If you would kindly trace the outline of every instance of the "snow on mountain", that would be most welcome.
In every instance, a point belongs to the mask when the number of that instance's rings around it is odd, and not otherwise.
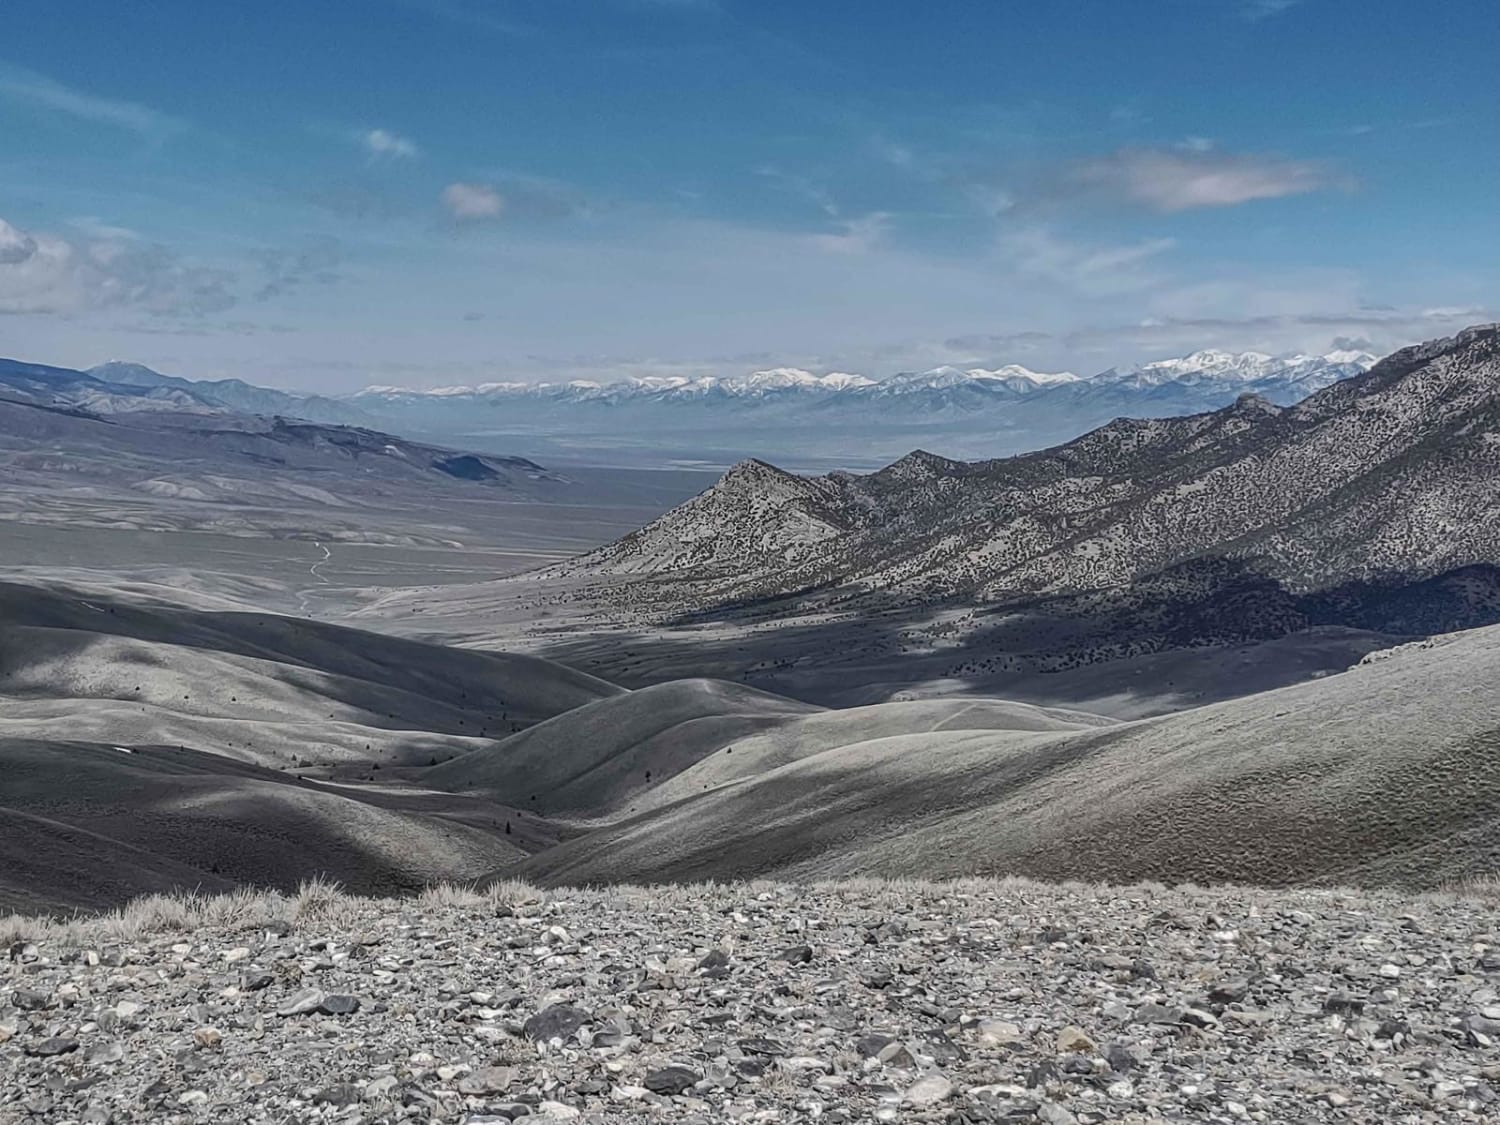
[[[1184,356],[1123,368],[1112,368],[1088,378],[1069,372],[1040,372],[1013,363],[992,369],[946,365],[923,371],[901,373],[882,380],[838,371],[821,375],[797,368],[774,368],[731,376],[647,376],[604,383],[582,380],[563,383],[498,382],[422,390],[374,385],[351,396],[354,400],[417,401],[423,399],[510,398],[557,402],[632,402],[636,401],[751,400],[788,397],[869,399],[927,395],[962,388],[1004,396],[1090,385],[1145,389],[1170,384],[1189,386],[1243,386],[1268,382],[1303,383],[1311,376],[1328,376],[1319,386],[1367,369],[1376,361],[1373,355],[1345,350],[1322,356],[1273,356],[1256,352],[1234,353],[1206,349]]]
[[[1317,391],[1370,368],[1375,357],[1348,348],[1321,355],[1207,351],[1084,375],[1068,371],[1040,371],[1017,364],[990,366],[948,365],[875,379],[857,373],[774,367],[729,375],[659,374],[617,380],[493,381],[419,389],[380,384],[337,398],[290,394],[233,380],[192,380],[166,376],[135,364],[109,363],[93,370],[94,391],[120,392],[118,399],[93,397],[94,409],[193,409],[193,403],[244,413],[291,416],[415,435],[449,444],[522,432],[541,449],[560,436],[575,448],[581,437],[599,437],[618,454],[655,462],[668,448],[728,464],[748,456],[796,458],[799,464],[875,465],[921,445],[971,459],[1020,452],[1067,440],[1117,417],[1172,417],[1219,409],[1250,392],[1278,406],[1291,406]]]
[[[993,612],[1045,600],[1051,647],[1082,636],[1077,660],[1111,659],[1188,644],[1243,643],[1322,624],[1414,635],[1500,620],[1500,324],[1404,350],[1287,408],[1247,391],[1215,412],[1144,420],[1120,418],[1064,444],[1015,457],[965,463],[918,451],[875,473],[795,477],[762,462],[745,462],[704,493],[624,539],[554,567],[552,573],[599,597],[613,629],[633,615],[732,614],[748,606],[745,619],[806,627],[788,632],[800,647],[831,613],[850,621],[902,611],[902,643],[923,632],[927,643],[952,647],[956,668],[991,645],[1019,658],[1036,643],[1042,618]],[[1270,364],[1252,360],[1218,364],[1242,383],[1262,381]],[[616,595],[608,582],[622,575],[653,582]]]
[[[1247,384],[1274,381],[1296,383],[1325,373],[1330,377],[1322,385],[1367,370],[1378,358],[1367,353],[1341,350],[1322,356],[1298,354],[1275,356],[1257,352],[1232,353],[1208,348],[1183,357],[1160,360],[1121,369],[1110,369],[1093,377],[1092,382],[1143,387],[1154,387],[1169,383],[1192,385],[1208,383],[1227,384]]]
[[[502,382],[442,387],[424,390],[375,385],[355,393],[351,398],[393,401],[429,398],[513,398],[568,402],[615,402],[635,400],[669,401],[714,398],[751,399],[787,393],[821,395],[834,394],[875,384],[865,376],[838,372],[820,375],[796,368],[775,368],[726,377],[645,376],[609,382],[578,380],[562,383],[542,382],[536,383]]]
[[[1016,364],[991,367],[950,365],[874,379],[859,374],[778,367],[731,375],[656,375],[612,381],[495,382],[417,390],[385,386],[370,387],[342,400],[373,418],[379,427],[451,442],[486,434],[565,435],[571,447],[583,435],[601,435],[612,449],[650,460],[669,447],[732,462],[746,457],[813,458],[825,464],[870,465],[899,456],[916,445],[930,445],[949,455],[980,457],[1018,452],[1064,441],[1117,417],[1179,416],[1222,408],[1244,393],[1254,393],[1279,406],[1289,406],[1335,382],[1368,369],[1375,357],[1344,350],[1323,356],[1208,351],[1084,376],[1068,371],[1040,371]]]
[[[1035,371],[1014,364],[991,370],[980,368],[963,368],[952,366],[941,366],[927,371],[898,374],[879,383],[866,384],[877,389],[875,393],[885,395],[918,394],[928,391],[970,385],[991,389],[1001,388],[1019,393],[1027,393],[1039,388],[1077,382],[1081,377],[1069,372],[1048,373]]]

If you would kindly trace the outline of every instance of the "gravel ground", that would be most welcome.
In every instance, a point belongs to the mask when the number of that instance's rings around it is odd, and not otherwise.
[[[1500,1120],[1500,903],[1483,897],[1402,897],[1330,892],[1048,886],[1016,880],[946,884],[753,885],[540,892],[512,884],[481,893],[440,889],[406,901],[355,900],[316,886],[300,895],[145,901],[113,916],[59,926],[14,919],[0,927],[0,1122],[502,1122],[519,1117],[600,1122],[1138,1122],[1431,1122]]]

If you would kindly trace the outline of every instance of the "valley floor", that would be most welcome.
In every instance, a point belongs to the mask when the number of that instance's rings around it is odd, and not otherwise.
[[[940,1121],[961,1122],[1493,1122],[1500,1097],[1500,902],[1484,893],[1411,896],[1347,892],[1050,885],[1014,880],[936,883],[858,881],[797,886],[765,883],[543,892],[510,882],[481,893],[441,887],[407,900],[353,899],[318,885],[293,896],[251,892],[220,898],[155,898],[86,921],[0,920],[0,1122],[503,1122],[517,1117],[600,1122]]]

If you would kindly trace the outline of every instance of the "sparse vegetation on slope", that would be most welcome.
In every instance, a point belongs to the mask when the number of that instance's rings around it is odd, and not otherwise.
[[[550,883],[643,882],[767,876],[805,879],[869,874],[946,877],[980,873],[1127,882],[1144,878],[1268,884],[1349,883],[1427,887],[1500,870],[1500,693],[1500,627],[1490,627],[1411,647],[1337,676],[1152,720],[1069,730],[939,730],[902,734],[849,712],[828,712],[763,736],[794,743],[802,727],[829,727],[804,752],[752,758],[761,768],[742,773],[720,753],[683,777],[712,782],[706,790],[674,785],[675,801],[638,800],[644,811],[535,855],[519,868],[525,876]]]

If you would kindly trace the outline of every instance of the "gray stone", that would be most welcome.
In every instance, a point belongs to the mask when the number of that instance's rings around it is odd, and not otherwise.
[[[317,1010],[323,1014],[333,1016],[344,1016],[356,1013],[360,1009],[361,1003],[357,997],[346,994],[333,994],[325,996],[317,1006]]]
[[[691,1088],[702,1080],[702,1076],[684,1066],[671,1066],[649,1072],[643,1078],[643,1085],[652,1092],[664,1095],[678,1095]]]
[[[324,1002],[325,994],[321,991],[314,988],[297,993],[277,1008],[276,1015],[283,1017],[290,1017],[307,1014],[317,1011]]]
[[[76,1039],[59,1036],[55,1036],[27,1044],[24,1049],[26,1054],[37,1057],[52,1057],[71,1053],[78,1050],[80,1044]]]
[[[525,1036],[533,1041],[548,1042],[555,1040],[569,1040],[590,1019],[589,1015],[581,1009],[565,1004],[555,1004],[535,1014],[526,1021],[523,1028]]]

